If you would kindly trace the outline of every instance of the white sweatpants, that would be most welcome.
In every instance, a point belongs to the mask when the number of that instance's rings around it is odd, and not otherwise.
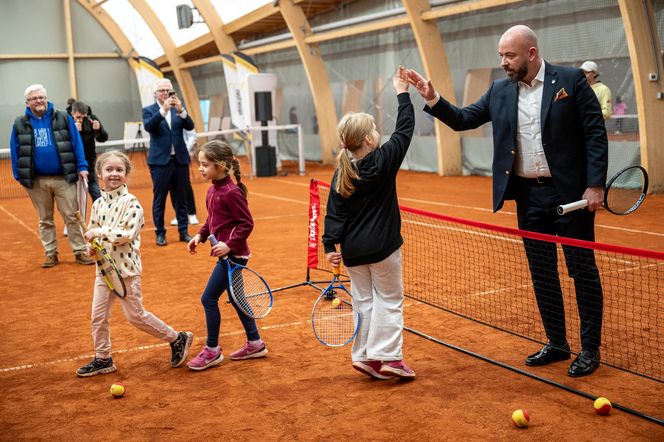
[[[400,248],[383,261],[372,264],[347,267],[351,282],[351,289],[354,310],[360,314],[360,326],[352,348],[352,361],[376,360],[383,361],[403,360],[402,351],[403,310],[402,259]]]
[[[124,278],[127,294],[123,300],[118,297],[108,288],[102,277],[98,275],[95,281],[92,308],[92,336],[96,357],[105,359],[111,356],[110,321],[113,303],[118,299],[125,316],[129,322],[137,328],[161,340],[171,343],[177,339],[178,335],[175,330],[153,314],[145,310],[142,304],[141,277],[137,276]]]

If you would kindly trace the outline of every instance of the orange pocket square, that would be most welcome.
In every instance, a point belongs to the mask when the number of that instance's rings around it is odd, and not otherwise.
[[[554,98],[554,101],[559,101],[568,97],[568,95],[565,89],[566,88],[561,88],[556,94]]]

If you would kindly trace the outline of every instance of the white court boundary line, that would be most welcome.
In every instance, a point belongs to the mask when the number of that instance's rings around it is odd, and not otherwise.
[[[483,212],[491,212],[493,210],[479,207],[452,204],[427,200],[423,200],[405,197],[400,197],[399,200],[408,201],[437,206],[471,210]],[[595,224],[596,227],[633,233],[656,236],[660,237],[664,237],[664,233],[653,232],[649,231],[599,224]],[[290,198],[282,197],[260,193],[252,192],[252,195],[256,195],[261,197],[294,203],[302,205],[308,205],[309,201],[303,201]],[[40,237],[35,230],[30,228],[19,219],[8,211],[0,204],[0,210],[7,214],[19,224],[38,237]],[[272,178],[267,178],[267,180],[272,180],[280,183],[308,187],[309,183],[303,183]],[[515,212],[507,211],[503,210],[495,213],[499,215],[516,215]]]
[[[399,197],[399,201],[408,201],[437,206],[471,210],[487,213],[487,212],[491,213],[494,210],[485,208],[479,207],[445,203],[436,201],[424,200],[406,197]],[[601,224],[595,224],[596,227],[640,234],[664,237],[664,233],[653,232],[649,231],[613,226]],[[287,180],[268,178],[277,182],[293,185],[309,187],[309,183],[303,183]],[[516,215],[516,213],[510,211],[502,210],[494,213],[498,215]],[[268,195],[260,195],[266,197],[271,197]]]
[[[28,226],[20,219],[14,215],[14,214],[7,210],[4,206],[0,205],[0,210],[6,214],[11,218],[18,224],[23,227],[39,239],[40,239],[39,235],[36,229],[32,229]]]
[[[37,363],[31,363],[10,367],[0,368],[0,373],[14,372],[29,369],[55,365],[94,358],[96,354],[86,354],[73,357]],[[149,350],[157,348],[169,346],[171,344],[162,342],[162,343],[132,347],[124,349],[114,350],[112,354],[121,354]],[[260,327],[260,330],[268,330],[293,327],[311,323],[310,319],[305,321],[297,321],[286,323]],[[220,337],[232,336],[245,333],[244,329],[236,331],[221,333]],[[194,341],[206,339],[204,336],[194,337]],[[404,303],[403,308],[415,305],[412,303]],[[416,300],[417,305],[422,303]]]
[[[86,354],[73,357],[38,363],[30,363],[12,367],[0,368],[0,373],[12,372],[34,368],[57,365],[59,364],[94,358],[96,354]],[[157,348],[169,346],[171,344],[162,342],[162,343],[132,347],[124,349],[114,350],[112,354],[121,354],[149,350]],[[261,327],[260,330],[266,330],[298,326],[305,322],[299,321],[294,322]],[[243,329],[238,331],[228,332],[220,334],[220,337],[231,336],[245,333]],[[206,339],[203,335],[194,339],[196,341]]]

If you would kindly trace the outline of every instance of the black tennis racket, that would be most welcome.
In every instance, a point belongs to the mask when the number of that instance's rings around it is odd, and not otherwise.
[[[229,285],[229,292],[235,303],[245,315],[254,319],[260,319],[266,317],[270,312],[274,303],[273,295],[269,286],[262,276],[255,271],[249,268],[237,263],[226,257],[222,258],[227,266]],[[208,238],[213,246],[219,243],[212,233]]]
[[[638,209],[645,199],[648,188],[648,175],[645,169],[640,166],[630,166],[623,169],[611,178],[605,187],[604,199],[603,206],[610,212],[617,215],[626,215],[631,213]],[[558,206],[557,211],[559,215],[563,215],[569,212],[587,207],[588,203],[587,200],[580,200],[575,202]]]
[[[125,284],[119,271],[112,257],[96,238],[93,238],[90,242],[92,248],[95,252],[95,259],[100,272],[105,282],[113,293],[122,299],[125,299],[127,293]],[[76,212],[76,217],[84,233],[88,230],[84,220],[80,212]]]
[[[311,318],[313,331],[317,339],[323,344],[332,347],[341,347],[351,342],[357,334],[360,323],[359,313],[353,311],[352,296],[340,280],[339,276],[340,272],[339,266],[333,266],[333,280],[317,299],[314,305]]]

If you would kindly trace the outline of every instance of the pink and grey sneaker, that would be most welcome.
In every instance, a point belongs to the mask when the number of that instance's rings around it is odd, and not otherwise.
[[[231,360],[242,360],[256,358],[260,358],[265,357],[268,352],[265,344],[263,340],[256,341],[248,341],[238,350],[230,354]]]
[[[192,370],[198,371],[206,369],[219,364],[223,361],[224,358],[220,347],[212,348],[205,346],[201,352],[194,358],[187,363],[187,366]]]
[[[387,361],[383,362],[381,367],[379,373],[384,376],[391,376],[398,377],[404,379],[411,379],[415,378],[415,372],[402,360],[397,361]]]
[[[374,360],[367,360],[365,361],[354,361],[352,364],[353,368],[362,373],[377,379],[384,380],[393,378],[393,375],[384,375],[380,373],[382,362]]]

